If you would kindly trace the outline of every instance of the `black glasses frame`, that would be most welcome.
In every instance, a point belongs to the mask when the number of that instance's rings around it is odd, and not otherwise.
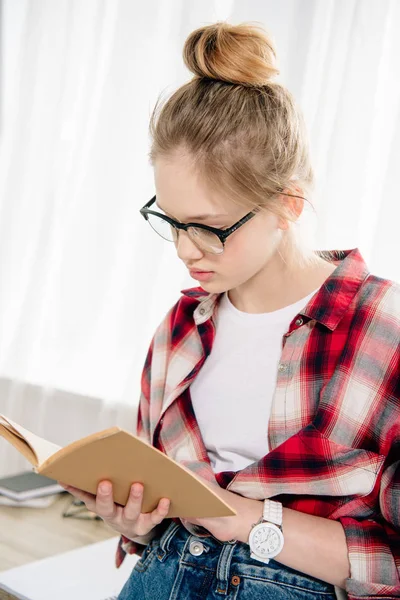
[[[140,209],[140,212],[147,222],[148,218],[148,215],[151,214],[161,218],[177,229],[187,231],[188,228],[193,227],[199,228],[214,233],[219,239],[224,247],[226,239],[239,228],[257,214],[258,210],[249,212],[241,219],[229,228],[223,230],[202,224],[192,222],[190,223],[184,224],[158,212],[148,209],[156,202],[156,194]],[[299,198],[307,201],[307,199],[303,197],[291,194],[283,194],[283,195]],[[278,189],[277,192],[282,194],[283,193],[283,189]],[[199,248],[204,252],[203,248]]]
[[[187,231],[188,228],[193,227],[199,228],[213,233],[218,237],[224,247],[227,238],[245,223],[255,216],[256,212],[252,211],[247,214],[241,219],[229,228],[223,230],[202,224],[193,222],[184,224],[163,214],[149,209],[156,201],[156,195],[151,198],[152,199],[140,209],[140,212],[145,219],[148,220],[148,215],[151,214],[161,218],[177,229],[183,230]]]

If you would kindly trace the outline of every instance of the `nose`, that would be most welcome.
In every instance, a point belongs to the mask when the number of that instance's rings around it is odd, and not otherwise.
[[[197,247],[191,239],[186,231],[182,230],[178,230],[178,238],[175,242],[175,246],[177,250],[178,257],[186,264],[193,261],[198,258],[203,256],[202,250]]]

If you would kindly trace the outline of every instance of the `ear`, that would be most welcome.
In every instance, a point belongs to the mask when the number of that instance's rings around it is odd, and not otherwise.
[[[303,192],[301,188],[297,187],[293,188],[285,188],[280,196],[281,201],[285,203],[288,209],[292,214],[295,219],[299,218],[302,212],[304,207],[304,203]],[[287,230],[289,227],[289,223],[288,219],[280,217],[278,221],[278,226],[280,229]]]

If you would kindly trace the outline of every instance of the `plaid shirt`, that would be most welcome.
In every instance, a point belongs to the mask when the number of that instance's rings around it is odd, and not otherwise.
[[[305,307],[292,321],[282,340],[282,350],[269,422],[269,452],[258,461],[237,472],[214,473],[194,413],[190,396],[190,386],[210,353],[215,335],[215,317],[222,294],[209,294],[200,287],[182,290],[180,298],[167,314],[155,332],[144,365],[137,428],[139,436],[202,477],[243,496],[260,500],[272,497],[291,509],[340,521],[346,536],[351,573],[346,582],[346,591],[350,599],[381,598],[400,598],[400,301],[400,284],[371,275],[359,251],[355,249],[334,252],[336,268]],[[126,552],[141,554],[149,538],[135,538],[135,543],[121,535],[117,549],[116,565],[120,567]]]

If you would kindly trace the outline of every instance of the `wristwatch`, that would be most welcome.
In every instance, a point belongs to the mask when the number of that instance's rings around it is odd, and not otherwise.
[[[282,523],[282,503],[267,499],[264,500],[263,515],[257,523],[252,525],[248,541],[251,552],[251,558],[255,559],[264,563],[268,564],[269,560],[281,552],[284,542]]]

